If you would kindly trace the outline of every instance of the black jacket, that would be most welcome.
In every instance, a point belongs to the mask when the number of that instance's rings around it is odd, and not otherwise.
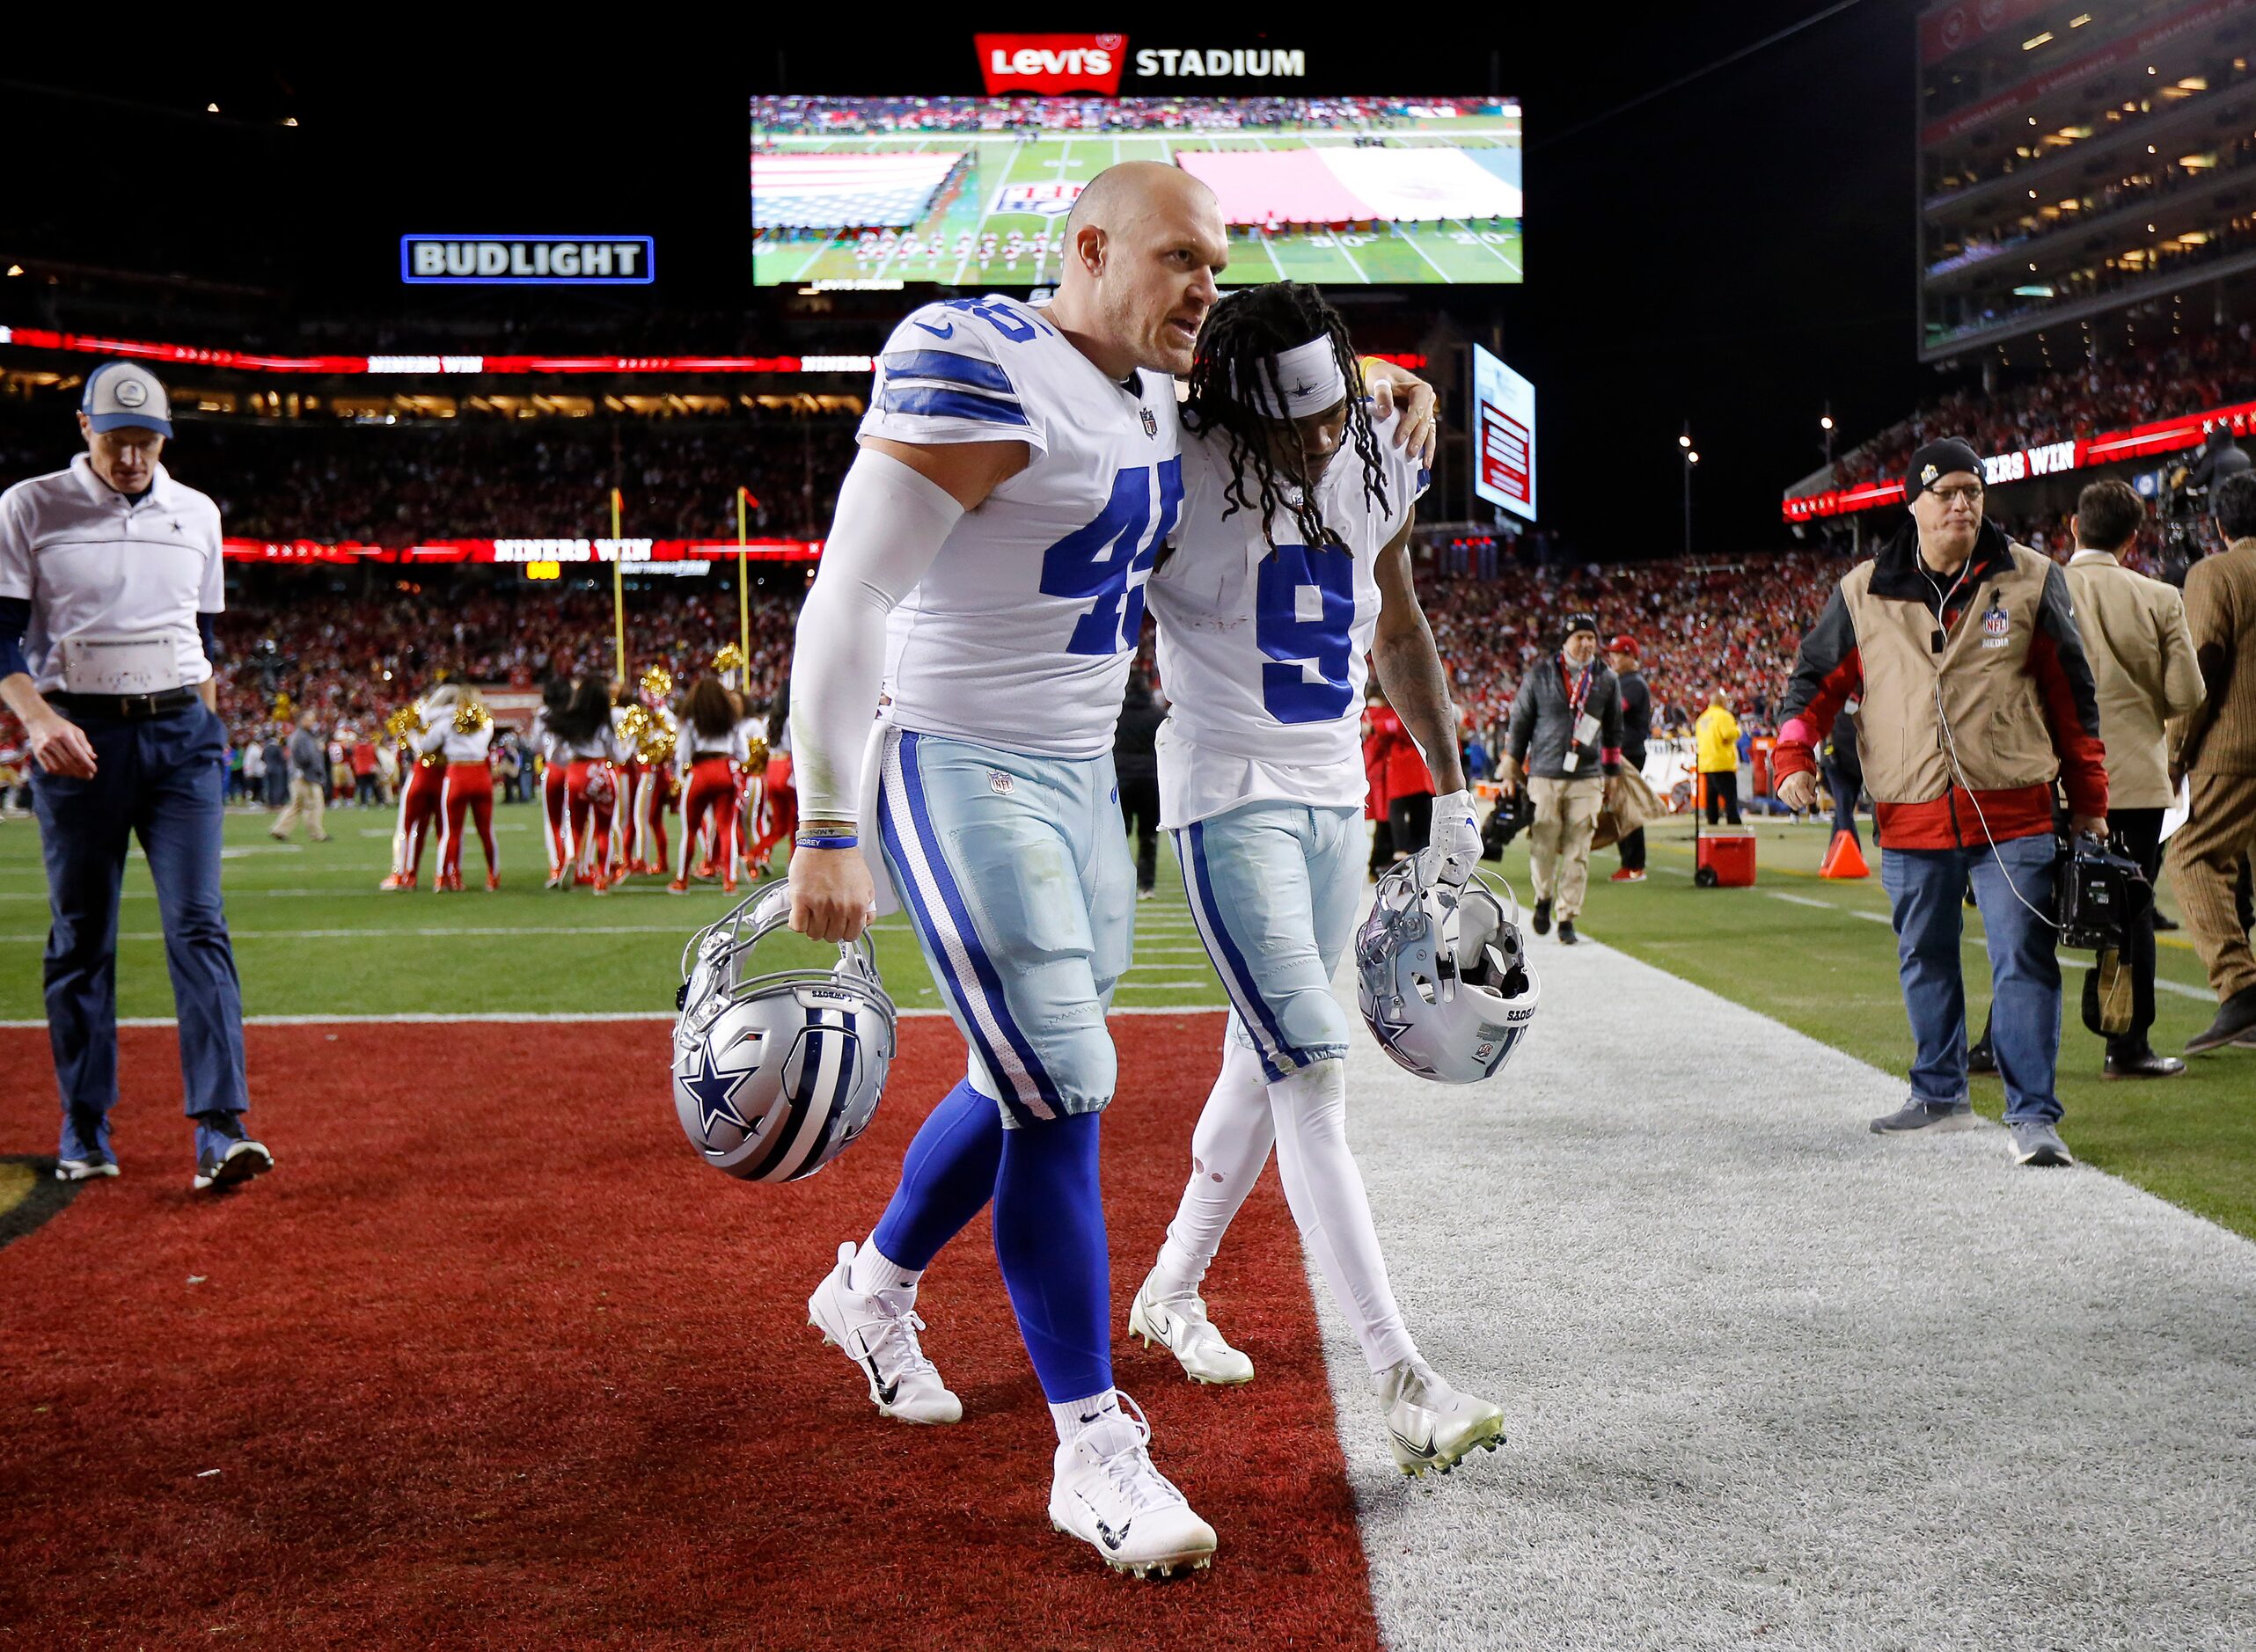
[[[1652,724],[1651,691],[1640,671],[1634,669],[1618,677],[1617,682],[1622,711],[1621,747],[1625,764],[1641,771],[1644,767]]]
[[[1117,778],[1123,781],[1139,782],[1156,779],[1155,736],[1167,712],[1149,689],[1132,683],[1129,686],[1116,730],[1114,757]]]
[[[1571,730],[1570,703],[1559,655],[1554,654],[1529,664],[1513,704],[1507,737],[1507,752],[1530,776],[1549,778],[1576,778],[1618,771],[1622,724],[1621,698],[1612,672],[1594,660],[1582,711],[1600,720],[1599,740],[1577,745],[1578,763],[1571,772],[1564,763]]]

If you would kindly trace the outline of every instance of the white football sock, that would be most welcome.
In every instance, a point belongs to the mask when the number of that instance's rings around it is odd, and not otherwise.
[[[1117,1420],[1121,1415],[1117,1390],[1108,1390],[1102,1393],[1060,1404],[1053,1403],[1049,1407],[1061,1444],[1072,1441],[1081,1433],[1110,1418]]]
[[[1300,1069],[1267,1087],[1275,1118],[1280,1178],[1307,1249],[1314,1255],[1339,1309],[1349,1321],[1372,1372],[1379,1373],[1417,1353],[1389,1284],[1362,1179],[1345,1137],[1345,1063],[1336,1058]]]
[[[1194,1130],[1191,1173],[1158,1258],[1161,1294],[1168,1297],[1196,1291],[1231,1221],[1258,1178],[1272,1145],[1274,1128],[1271,1104],[1258,1056],[1226,1031],[1222,1065]]]
[[[873,1238],[858,1248],[849,1265],[846,1283],[848,1290],[865,1295],[883,1290],[907,1290],[912,1293],[921,1277],[921,1271],[904,1268],[888,1260],[876,1247]]]

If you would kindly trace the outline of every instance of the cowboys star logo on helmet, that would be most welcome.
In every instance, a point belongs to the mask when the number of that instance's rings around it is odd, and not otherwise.
[[[897,1012],[881,983],[869,937],[838,947],[834,967],[769,967],[776,947],[758,956],[761,945],[789,925],[788,886],[778,881],[754,892],[724,917],[688,941],[674,1038],[673,1090],[678,1120],[704,1161],[742,1181],[788,1181],[813,1174],[851,1145],[874,1116],[895,1049]]]
[[[1487,875],[1478,874],[1461,889],[1429,881],[1425,853],[1398,864],[1380,881],[1373,909],[1355,942],[1359,1005],[1374,1038],[1397,1064],[1419,1076],[1449,1083],[1476,1083],[1500,1073],[1531,1027],[1540,996],[1540,983],[1527,961],[1518,925]]]

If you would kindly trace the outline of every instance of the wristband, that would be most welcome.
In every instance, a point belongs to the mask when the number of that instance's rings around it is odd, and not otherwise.
[[[794,846],[824,850],[846,850],[858,847],[858,836],[854,834],[795,835]]]

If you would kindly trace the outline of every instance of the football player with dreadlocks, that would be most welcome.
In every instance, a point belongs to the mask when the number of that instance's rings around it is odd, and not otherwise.
[[[1284,283],[1234,292],[1216,303],[1200,335],[1183,415],[1183,508],[1174,544],[1147,587],[1171,712],[1158,737],[1162,828],[1173,832],[1197,928],[1233,1005],[1222,1067],[1193,1135],[1191,1176],[1157,1261],[1130,1309],[1130,1334],[1165,1344],[1196,1381],[1250,1381],[1254,1365],[1211,1324],[1198,1288],[1228,1224],[1275,1146],[1290,1209],[1366,1360],[1401,1467],[1416,1475],[1501,1440],[1501,1412],[1490,1401],[1451,1389],[1418,1355],[1390,1288],[1360,1174],[1345,1140],[1347,1015],[1330,988],[1363,894],[1361,820],[1366,785],[1359,741],[1368,656],[1438,783],[1425,875],[1461,886],[1482,854],[1445,674],[1412,583],[1409,539],[1427,472],[1371,420],[1359,362],[1340,318],[1313,287]]]

